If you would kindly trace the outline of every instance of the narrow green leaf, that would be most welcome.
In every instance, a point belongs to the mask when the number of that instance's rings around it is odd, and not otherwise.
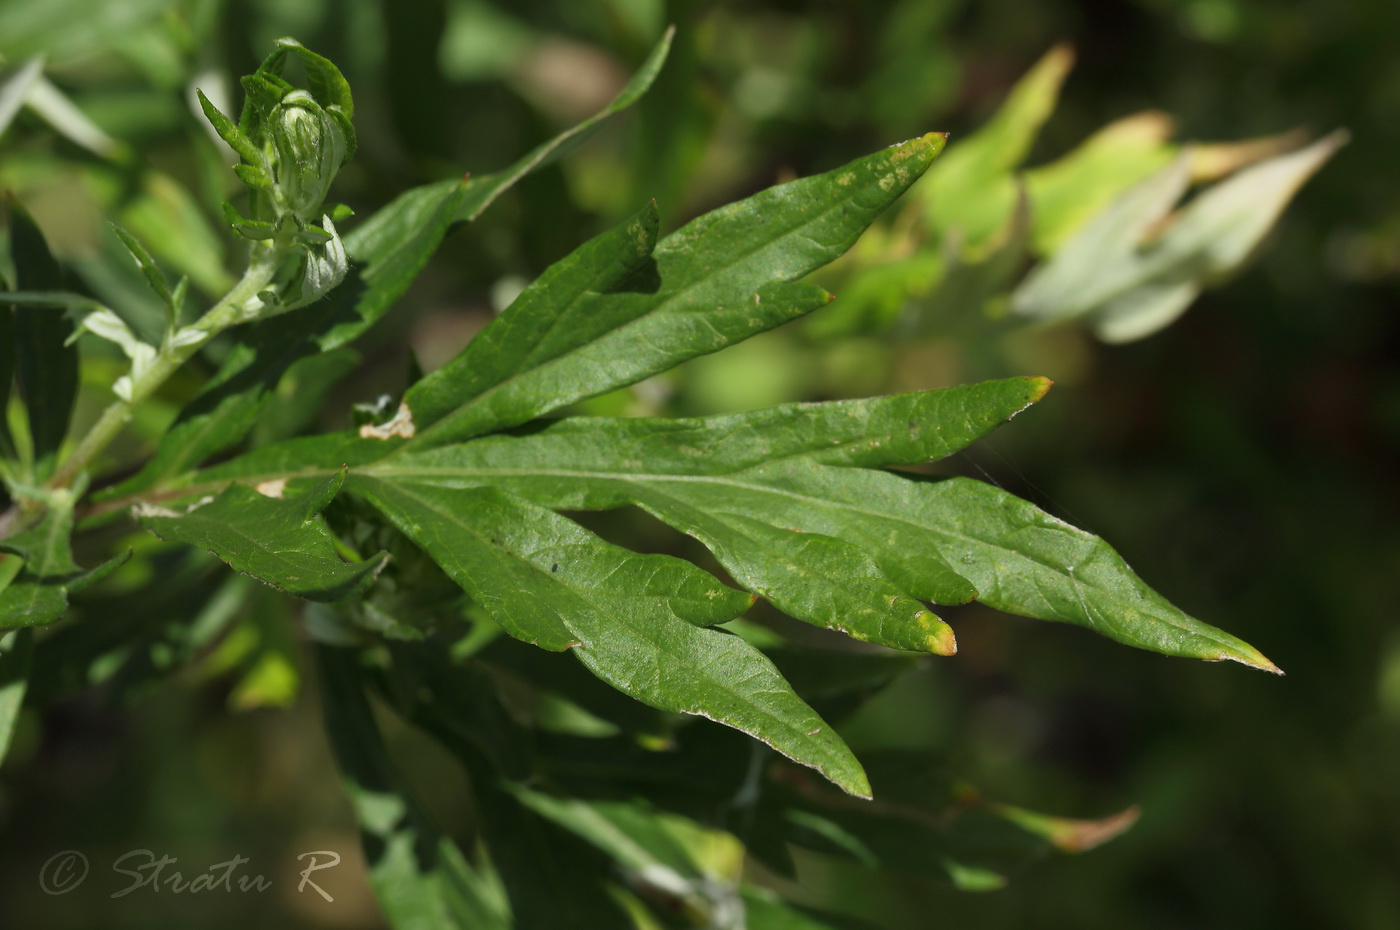
[[[174,312],[174,302],[168,281],[144,246],[130,233],[116,224],[109,222],[109,226],[121,241],[136,261],[149,287],[162,302]]]
[[[262,154],[254,143],[236,124],[220,111],[200,90],[196,89],[197,97],[204,115],[219,135],[247,165],[260,169],[265,164]]]
[[[728,588],[687,562],[659,555],[640,555],[606,543],[565,518],[489,488],[450,489],[408,485],[352,475],[353,492],[370,500],[462,586],[513,636],[555,650],[570,649],[593,673],[627,695],[664,710],[704,716],[754,736],[790,758],[814,768],[852,794],[868,796],[868,785],[859,765],[836,733],[800,700],[764,656],[737,636],[696,624],[720,623],[746,609],[752,599]]]
[[[46,476],[67,433],[78,384],[78,357],[76,347],[67,344],[73,327],[63,316],[44,309],[17,307],[14,311],[14,341],[19,389],[26,405],[38,477]],[[37,226],[18,203],[10,198],[8,205],[11,251],[17,279],[15,286],[18,291],[50,291],[63,289],[62,276]]]
[[[24,307],[75,312],[89,310],[103,310],[107,308],[95,299],[84,295],[68,291],[46,290],[15,290],[0,293],[0,299],[19,307]]]
[[[0,634],[0,764],[4,760],[13,737],[27,685],[33,652],[33,639],[30,630],[22,629],[5,634]]]
[[[592,240],[552,266],[522,292],[512,304],[449,363],[414,385],[405,396],[418,430],[423,430],[465,401],[599,336],[608,324],[594,313],[588,297],[608,293],[624,283],[648,262],[656,243],[659,218],[654,202],[624,224]]]
[[[128,161],[132,151],[123,143],[110,136],[61,90],[41,73],[35,77],[29,88],[25,102],[33,112],[70,141],[105,159],[116,161]]]
[[[423,269],[456,221],[456,213],[470,186],[470,181],[450,181],[413,189],[401,195],[346,234],[342,239],[352,264],[358,268],[358,285],[350,279],[336,293],[343,294],[336,314],[328,319],[328,330],[317,338],[323,349],[336,348],[352,341],[381,318]]]
[[[493,436],[438,451],[408,447],[392,462],[375,468],[385,474],[418,475],[441,467],[446,478],[456,471],[514,463],[522,469],[537,467],[549,471],[549,463],[568,463],[572,470],[607,473],[638,472],[667,475],[718,475],[795,460],[831,465],[873,467],[921,464],[942,459],[964,448],[1044,396],[1051,384],[1046,378],[1020,377],[930,391],[853,400],[791,404],[735,414],[673,419],[580,417],[557,420],[530,434]]]
[[[481,178],[459,205],[457,218],[462,221],[472,221],[503,192],[525,176],[565,156],[593,134],[609,117],[632,106],[650,90],[668,57],[675,31],[675,27],[669,27],[655,45],[644,62],[620,93],[602,111],[537,147],[505,171]]]
[[[161,538],[207,548],[236,570],[249,574],[290,594],[312,600],[334,601],[359,593],[372,584],[389,555],[383,552],[363,562],[347,563],[340,560],[332,534],[316,517],[337,494],[344,479],[343,470],[325,483],[294,498],[271,497],[242,485],[232,485],[213,499],[180,513],[149,506],[137,510],[141,524]],[[269,494],[280,493],[280,489],[267,489]]]
[[[150,252],[175,272],[188,276],[196,287],[209,296],[223,295],[236,283],[225,266],[225,232],[211,222],[201,201],[172,176],[156,171],[147,171],[141,176],[139,191],[133,191],[124,203],[120,213],[120,222],[133,234],[150,244]]]
[[[524,422],[568,403],[635,382],[695,356],[708,354],[814,310],[830,298],[818,287],[792,282],[843,254],[873,220],[926,170],[944,146],[945,135],[935,133],[883,150],[828,173],[780,185],[700,217],[658,244],[652,256],[656,266],[613,293],[583,295],[577,313],[597,321],[579,335],[561,334],[550,357],[469,399],[416,436],[415,446],[441,445]]]

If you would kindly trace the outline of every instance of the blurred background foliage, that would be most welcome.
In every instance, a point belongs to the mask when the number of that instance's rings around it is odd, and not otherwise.
[[[0,183],[31,210],[58,254],[89,288],[134,321],[160,319],[103,217],[115,215],[206,296],[227,287],[230,248],[212,208],[233,186],[219,149],[191,110],[189,76],[218,103],[283,34],[334,58],[355,88],[360,149],[335,194],[365,216],[406,187],[464,172],[487,173],[607,103],[669,22],[679,26],[674,54],[649,95],[558,165],[519,185],[480,221],[449,239],[432,267],[367,343],[357,376],[332,391],[322,427],[343,428],[352,404],[401,387],[411,352],[425,369],[443,363],[540,269],[654,196],[670,229],[706,209],[931,129],[953,133],[945,160],[859,248],[821,278],[842,299],[810,319],[582,407],[588,412],[690,414],[925,388],[1012,374],[1047,374],[1059,385],[1047,400],[956,463],[1111,541],[1150,583],[1183,608],[1256,644],[1289,673],[1284,680],[1138,653],[1072,630],[1011,620],[974,606],[950,611],[961,654],[913,663],[841,728],[859,756],[918,749],[1004,802],[1081,818],[1142,806],[1137,826],[1101,851],[1018,866],[1006,890],[967,895],[936,868],[895,880],[829,857],[800,854],[792,894],[880,926],[1400,927],[1400,629],[1394,620],[1400,379],[1393,361],[1400,331],[1399,5],[1383,0],[1282,5],[1259,0],[754,2],[381,0],[3,0],[0,45],[7,81],[40,54],[46,87],[0,136]],[[40,897],[32,876],[54,850],[85,849],[98,867],[129,847],[166,849],[194,867],[239,853],[290,880],[306,848],[357,856],[353,825],[322,739],[289,604],[210,567],[198,601],[142,594],[111,635],[106,668],[49,668],[36,690],[62,699],[26,716],[0,778],[0,915],[47,927],[91,926],[79,899]],[[1160,219],[1183,191],[1139,217],[1147,268],[1129,317],[1171,326],[1120,346],[1103,308],[1057,304],[1031,282],[1114,197],[1153,177],[1175,187],[1220,183],[1319,138],[1318,165],[1237,195],[1256,219],[1318,167],[1247,268],[1233,268],[1266,230],[1233,226],[1214,252]],[[232,896],[214,908],[154,895],[103,912],[107,927],[175,920],[206,926],[380,926],[366,885],[346,869],[331,906],[307,895]],[[386,734],[420,790],[449,823],[465,817],[453,769],[430,742],[410,730]],[[598,530],[697,555],[637,515],[589,517]],[[289,380],[265,431],[295,430],[307,400]],[[129,585],[159,577],[176,555],[149,539]],[[180,403],[177,389],[135,431],[153,441]],[[1122,266],[1087,248],[1071,284]],[[163,633],[172,623],[216,630],[237,623],[214,643]],[[110,385],[119,367],[98,357],[82,373],[90,386]],[[185,648],[201,660],[171,675]],[[349,371],[344,357],[314,363]]]

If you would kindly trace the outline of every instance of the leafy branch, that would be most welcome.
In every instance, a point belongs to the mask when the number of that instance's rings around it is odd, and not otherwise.
[[[630,386],[826,307],[833,295],[805,278],[837,259],[936,162],[948,137],[934,132],[717,209],[664,236],[655,202],[550,266],[450,362],[411,383],[355,430],[259,440],[255,426],[279,384],[344,376],[356,362],[348,348],[402,296],[449,232],[647,91],[668,51],[669,32],[612,105],[498,173],[411,189],[340,237],[349,210],[325,205],[335,175],[355,151],[351,90],[334,64],[288,39],[243,83],[246,101],[236,123],[201,95],[202,112],[234,153],[251,209],[223,205],[228,226],[250,244],[247,270],[195,323],[182,323],[187,280],[171,285],[145,247],[123,228],[115,230],[167,312],[164,338],[147,344],[113,311],[62,288],[36,230],[16,211],[14,251],[33,251],[2,300],[17,303],[0,356],[1,401],[19,383],[29,432],[0,431],[11,509],[0,523],[0,632],[0,672],[24,679],[35,635],[68,613],[68,596],[118,571],[129,552],[84,571],[73,557],[73,529],[128,515],[160,539],[210,552],[235,570],[305,602],[301,618],[322,663],[329,727],[367,836],[386,909],[405,926],[429,913],[458,925],[507,927],[532,909],[507,850],[463,855],[395,782],[366,694],[422,725],[460,758],[494,811],[482,834],[507,835],[521,825],[563,836],[621,864],[630,889],[579,891],[606,921],[652,897],[696,915],[799,914],[700,856],[692,822],[588,796],[565,751],[523,749],[538,728],[623,742],[617,753],[634,755],[657,718],[672,730],[652,742],[681,741],[677,715],[705,718],[811,769],[853,798],[869,799],[882,783],[849,748],[832,716],[794,684],[781,644],[742,617],[760,598],[795,619],[883,649],[842,658],[877,662],[876,680],[913,655],[954,655],[955,632],[936,610],[973,601],[1033,618],[1078,625],[1139,649],[1279,671],[1248,643],[1184,613],[1146,585],[1105,541],[983,482],[907,471],[954,455],[1045,397],[1050,381],[1029,376],[885,397],[800,404],[694,419],[567,415],[572,405]],[[856,808],[782,764],[735,774],[733,744],[708,725],[683,734],[689,748],[717,740],[727,760],[696,776],[705,791],[779,795],[773,843],[832,843],[862,861],[880,862],[882,822],[936,836],[940,862],[955,884],[995,883],[999,875],[963,866],[949,816],[921,798]],[[227,350],[215,377],[188,403],[135,474],[86,493],[110,445],[179,368],[219,337]],[[64,311],[83,315],[78,328],[116,343],[132,362],[104,413],[64,455],[77,361]],[[703,544],[728,578],[671,555],[639,552],[603,539],[567,513],[635,507]],[[1063,822],[973,797],[954,784],[945,791],[954,804],[1063,848],[1086,848],[1126,828],[1132,817]],[[504,682],[548,653],[567,653],[590,675],[519,673],[537,715],[528,727],[505,711]],[[678,776],[650,757],[629,766],[661,784]],[[215,595],[198,608],[211,629],[230,613]],[[310,89],[295,88],[282,73],[298,60]],[[435,851],[423,864],[408,855],[424,843]],[[637,703],[662,713],[639,725]]]

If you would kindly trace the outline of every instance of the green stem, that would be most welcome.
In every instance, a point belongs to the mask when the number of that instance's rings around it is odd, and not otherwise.
[[[172,346],[169,339],[164,342],[151,366],[138,378],[133,378],[129,399],[120,399],[109,406],[58,469],[47,484],[51,488],[69,487],[103,450],[111,443],[133,416],[134,410],[164,384],[186,361],[223,330],[244,321],[247,302],[272,283],[282,256],[276,249],[269,249],[253,259],[244,275],[225,296],[194,324],[180,332],[200,331],[200,338]]]

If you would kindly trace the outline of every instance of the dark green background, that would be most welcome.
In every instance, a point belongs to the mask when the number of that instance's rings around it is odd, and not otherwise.
[[[424,359],[443,359],[487,316],[492,289],[505,277],[527,278],[651,196],[660,200],[664,226],[792,175],[808,174],[926,130],[974,131],[1016,80],[1054,42],[1072,42],[1079,61],[1029,163],[1054,159],[1108,121],[1146,108],[1170,112],[1182,138],[1228,141],[1304,127],[1317,135],[1344,125],[1354,138],[1302,192],[1252,269],[1201,299],[1177,325],[1136,345],[1102,347],[1073,330],[1021,340],[1015,353],[954,344],[894,345],[866,338],[838,351],[804,331],[764,338],[738,365],[687,368],[664,410],[707,413],[741,401],[821,398],[1014,374],[1045,374],[1061,382],[1045,401],[961,458],[960,466],[1110,540],[1146,580],[1187,611],[1250,641],[1289,673],[1283,678],[1134,652],[1082,632],[966,610],[951,612],[962,652],[927,664],[861,722],[872,738],[933,747],[990,794],[1036,810],[1087,818],[1141,803],[1141,823],[1098,852],[1037,862],[996,894],[962,895],[932,881],[886,886],[855,870],[806,875],[823,894],[887,927],[1400,927],[1400,534],[1396,533],[1400,376],[1392,362],[1400,332],[1400,5],[1383,0],[1284,5],[1258,0],[739,3],[655,2],[130,2],[127,18],[93,29],[95,2],[0,2],[0,50],[11,63],[45,50],[56,82],[150,163],[199,184],[185,144],[195,125],[181,98],[181,65],[142,64],[145,32],[188,23],[187,61],[237,75],[253,69],[272,38],[289,33],[340,63],[355,90],[362,152],[337,190],[363,216],[404,187],[463,171],[492,171],[606,99],[607,89],[639,63],[667,21],[680,27],[672,60],[648,98],[559,167],[529,180],[448,246],[371,342],[367,373],[331,405],[330,426],[349,404],[403,377],[406,337]],[[85,690],[33,713],[0,777],[0,923],[40,927],[123,925],[377,927],[314,707],[226,714],[227,681],[168,682],[127,703]],[[119,852],[144,847],[178,856],[191,873],[240,853],[278,885],[268,894],[181,900],[153,893],[106,900],[124,881],[104,869]],[[0,142],[0,179],[30,203],[58,250],[81,247],[80,222],[6,166],[16,154],[85,157],[26,116]],[[335,905],[293,894],[297,853],[334,848],[347,858]],[[36,893],[38,866],[60,848],[83,849],[93,861],[92,885],[59,899]],[[406,733],[397,741],[449,815],[459,785],[432,782],[440,760]],[[812,371],[833,350],[856,359],[834,376]]]

